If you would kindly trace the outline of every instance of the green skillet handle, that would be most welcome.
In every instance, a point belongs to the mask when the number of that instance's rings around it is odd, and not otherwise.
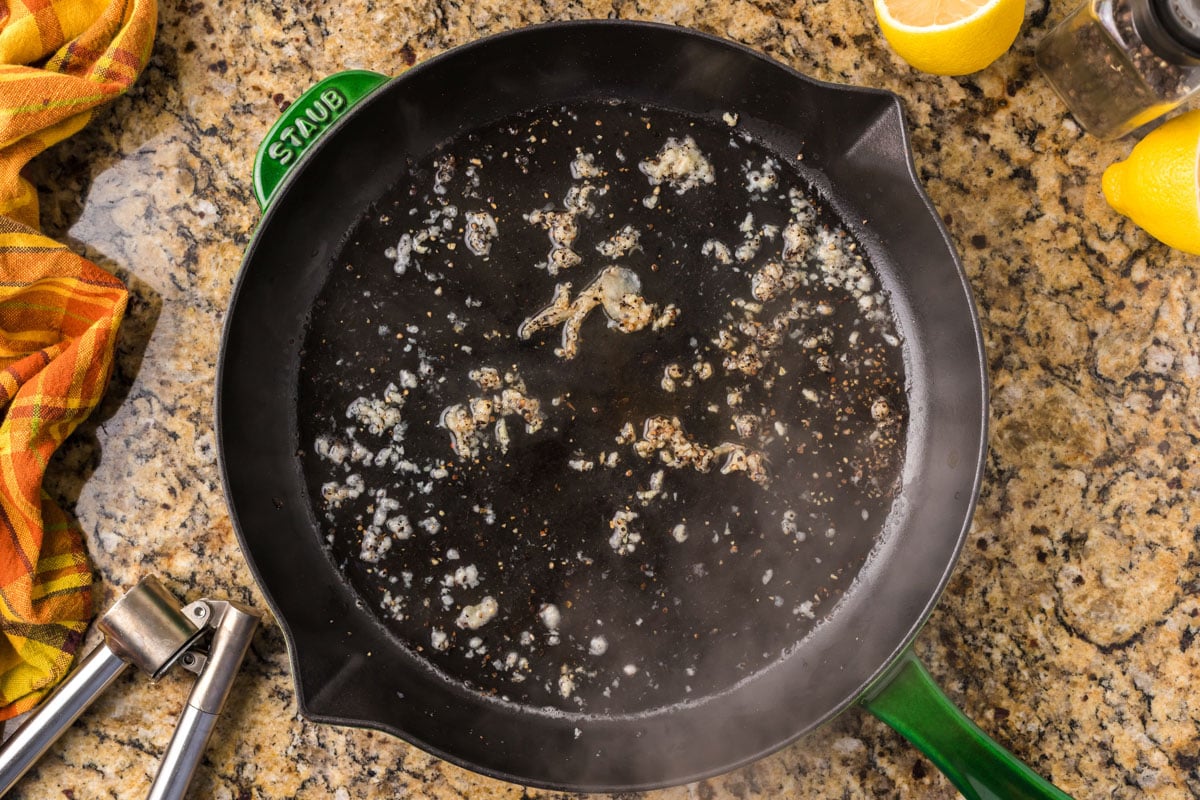
[[[265,209],[277,187],[307,149],[320,139],[330,126],[356,103],[382,84],[389,80],[388,76],[361,70],[352,70],[334,74],[314,85],[292,103],[274,124],[259,147],[254,164],[254,191],[260,207]]]
[[[967,800],[1070,800],[1069,796],[1039,776],[1004,748],[990,738],[958,709],[938,687],[921,663],[910,651],[906,651],[896,664],[860,701],[867,709],[902,735],[925,754],[954,784]]]

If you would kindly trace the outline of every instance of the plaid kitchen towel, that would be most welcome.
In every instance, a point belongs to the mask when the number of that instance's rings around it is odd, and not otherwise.
[[[156,23],[155,0],[0,0],[0,413],[0,670],[0,721],[31,709],[67,672],[92,614],[92,576],[80,531],[42,490],[43,473],[54,451],[100,401],[112,367],[114,342],[128,296],[121,281],[38,232],[37,191],[20,173],[32,157],[81,129],[96,107],[126,91],[149,59]]]

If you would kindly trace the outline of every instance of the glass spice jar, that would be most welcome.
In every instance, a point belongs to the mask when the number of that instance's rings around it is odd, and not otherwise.
[[[1175,108],[1200,89],[1200,0],[1089,0],[1042,39],[1036,57],[1038,65],[1084,129],[1101,140],[1120,137]]]

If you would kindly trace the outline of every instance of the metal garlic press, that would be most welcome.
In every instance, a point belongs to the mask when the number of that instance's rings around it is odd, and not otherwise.
[[[94,700],[131,664],[157,682],[176,662],[197,676],[148,795],[151,800],[180,800],[185,795],[260,619],[259,613],[232,601],[204,598],[183,606],[154,576],[147,576],[113,605],[96,624],[105,641],[89,653],[65,681],[28,718],[0,749],[0,796],[4,795]]]

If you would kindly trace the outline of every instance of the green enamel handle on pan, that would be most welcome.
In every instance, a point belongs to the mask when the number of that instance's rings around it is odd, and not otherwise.
[[[1069,796],[1038,775],[985,733],[961,712],[944,694],[915,655],[908,650],[860,701],[870,712],[901,734],[926,755],[954,784],[967,800],[1070,800]]]
[[[271,128],[258,150],[254,165],[254,191],[260,207],[265,209],[277,188],[305,151],[321,138],[331,125],[359,101],[391,78],[382,74],[360,70],[350,70],[331,75],[310,88],[291,104]]]

